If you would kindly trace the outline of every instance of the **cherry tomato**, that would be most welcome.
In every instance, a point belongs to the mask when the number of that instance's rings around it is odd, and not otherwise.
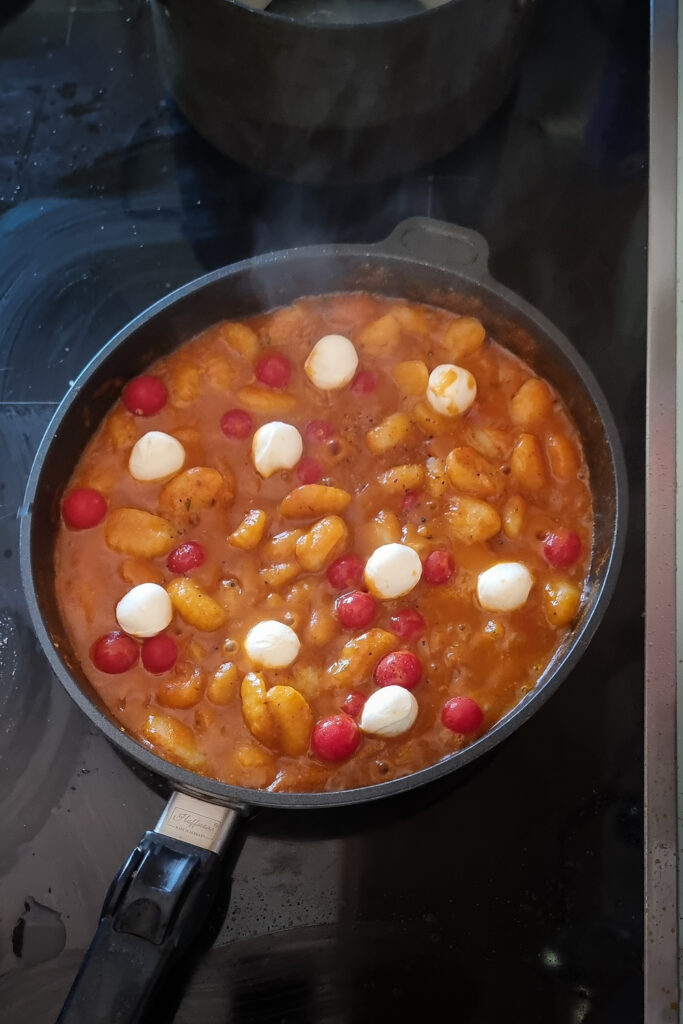
[[[338,620],[343,627],[353,629],[368,626],[374,619],[376,608],[375,599],[368,593],[356,590],[339,597],[335,603],[335,609]]]
[[[341,590],[351,586],[357,586],[362,583],[365,563],[359,556],[350,554],[338,557],[328,567],[326,573],[329,583],[335,588]]]
[[[157,674],[167,671],[175,664],[178,654],[177,644],[171,637],[162,633],[144,640],[141,650],[141,657],[143,665],[149,672]]]
[[[242,440],[250,437],[254,430],[254,422],[252,417],[249,412],[241,409],[231,409],[222,416],[220,423],[222,432],[229,438]]]
[[[322,479],[323,473],[323,468],[317,460],[312,458],[304,457],[298,463],[296,469],[296,475],[301,484],[313,484],[318,482]]]
[[[376,389],[377,383],[376,375],[370,371],[365,370],[357,373],[350,385],[350,389],[354,395],[360,396],[372,393]]]
[[[404,496],[402,504],[403,513],[408,513],[412,511],[418,503],[420,499],[420,494],[416,491],[409,491]]]
[[[353,718],[359,717],[367,698],[357,690],[347,695],[342,704],[341,710]]]
[[[292,369],[290,361],[286,356],[278,352],[272,352],[263,355],[257,362],[255,368],[255,376],[262,384],[274,389],[285,389],[289,381]]]
[[[123,402],[127,409],[135,415],[144,416],[154,415],[164,407],[168,398],[167,390],[162,380],[156,376],[148,375],[143,375],[133,379],[123,388],[122,395]]]
[[[483,721],[483,712],[480,706],[475,700],[464,696],[459,696],[450,699],[445,703],[442,712],[442,722],[449,729],[454,732],[465,734],[475,731],[480,727]]]
[[[190,541],[182,544],[172,551],[169,555],[167,561],[167,566],[172,573],[185,574],[203,564],[206,557],[206,553],[204,547],[199,543],[194,541]]]
[[[581,541],[577,533],[565,527],[561,527],[546,537],[543,548],[544,556],[549,563],[555,567],[567,568],[575,563],[581,552]]]
[[[91,528],[101,522],[106,515],[107,507],[106,499],[99,491],[88,488],[74,490],[66,495],[62,504],[62,514],[65,522],[68,527],[79,530]]]
[[[120,674],[131,668],[138,661],[138,645],[131,637],[120,631],[113,631],[97,639],[91,650],[91,659],[96,668],[109,674]]]
[[[335,427],[330,421],[319,419],[309,421],[305,428],[305,435],[307,440],[313,444],[320,444],[332,438],[335,433]]]
[[[402,650],[390,653],[383,657],[376,666],[374,676],[378,686],[398,685],[410,690],[414,689],[420,681],[422,674],[422,666],[416,655],[409,651]]]
[[[424,633],[426,626],[424,618],[418,610],[414,608],[404,608],[397,611],[390,619],[390,630],[405,641],[412,642]]]
[[[355,721],[347,714],[342,713],[330,716],[317,722],[313,730],[311,738],[311,745],[314,755],[326,761],[340,761],[346,759],[357,749],[361,737],[359,728]]]
[[[447,551],[443,549],[438,549],[430,553],[425,560],[423,564],[423,578],[425,582],[431,585],[441,585],[447,583],[455,571],[455,563],[452,555]]]

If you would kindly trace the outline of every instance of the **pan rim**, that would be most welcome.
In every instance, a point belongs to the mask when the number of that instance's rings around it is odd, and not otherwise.
[[[20,565],[23,588],[33,628],[52,670],[81,711],[126,756],[180,790],[229,807],[309,810],[367,803],[411,790],[450,775],[493,749],[512,734],[553,695],[580,660],[598,628],[614,592],[623,556],[627,529],[627,474],[621,443],[610,408],[591,369],[568,340],[546,317],[515,293],[493,279],[486,269],[455,268],[444,261],[425,259],[395,249],[386,241],[374,245],[334,244],[295,247],[258,256],[219,268],[192,280],[149,306],[118,331],[86,364],[58,406],[37,449],[26,486],[20,524]],[[590,612],[579,625],[571,644],[540,688],[535,687],[482,737],[466,748],[420,770],[392,780],[352,789],[294,793],[247,789],[203,776],[160,757],[107,715],[85,693],[55,649],[41,611],[34,580],[32,550],[32,505],[40,480],[44,459],[55,433],[94,371],[135,331],[173,305],[215,283],[250,270],[295,259],[332,258],[339,256],[371,260],[375,257],[444,271],[454,279],[468,281],[528,321],[560,351],[582,382],[602,422],[614,478],[615,513],[611,544]]]

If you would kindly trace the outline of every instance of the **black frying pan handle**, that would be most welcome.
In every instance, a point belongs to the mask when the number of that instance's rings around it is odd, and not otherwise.
[[[157,828],[163,828],[173,810],[181,828],[174,827],[173,815],[164,835],[161,831],[148,831],[112,883],[104,903],[98,929],[76,977],[56,1024],[141,1024],[166,972],[201,932],[215,900],[222,877],[220,853],[239,816],[236,812],[175,793]],[[202,846],[176,838],[179,833],[198,838]],[[218,830],[206,849],[213,818],[218,824]],[[201,811],[210,807],[207,824]]]
[[[482,280],[488,276],[488,245],[485,239],[475,231],[431,218],[413,217],[400,222],[387,238],[373,247],[383,253],[409,256],[414,259],[420,259],[431,265],[440,265],[448,269],[458,269],[461,274],[474,280]]]

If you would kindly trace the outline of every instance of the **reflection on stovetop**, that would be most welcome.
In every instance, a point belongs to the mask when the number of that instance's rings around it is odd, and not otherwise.
[[[375,807],[314,814],[261,813],[244,825],[228,866],[232,879],[194,963],[177,975],[154,1019],[179,1022],[344,1022],[433,1019],[448,1011],[473,1024],[507,1021],[635,1024],[642,1018],[642,514],[645,249],[646,6],[617,0],[547,0],[514,94],[479,136],[440,163],[405,179],[354,189],[303,188],[254,176],[217,155],[188,128],[163,90],[152,53],[147,6],[138,0],[104,0],[98,5],[38,0],[0,29],[0,126],[11,141],[0,167],[0,345],[0,1002],[3,1024],[45,1024],[53,1020],[91,935],[109,882],[141,834],[155,823],[164,801],[164,785],[122,760],[79,714],[53,678],[30,630],[18,572],[17,519],[30,462],[57,403],[88,359],[129,319],[151,302],[206,270],[268,249],[322,241],[375,241],[408,215],[431,215],[475,227],[489,238],[494,273],[558,322],[590,363],[608,396],[626,448],[631,484],[631,529],[619,589],[595,641],[561,691],[495,754],[458,779]]]

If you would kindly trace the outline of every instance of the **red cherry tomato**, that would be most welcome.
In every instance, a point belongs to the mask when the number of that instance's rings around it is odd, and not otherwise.
[[[169,554],[167,561],[167,566],[172,573],[185,574],[203,564],[206,557],[206,553],[204,547],[199,543],[194,541],[190,541],[180,545]]]
[[[263,355],[257,362],[254,370],[257,380],[268,387],[275,389],[285,389],[291,376],[291,364],[288,358],[279,352],[272,352]]]
[[[239,409],[231,409],[222,416],[220,423],[222,432],[229,438],[242,440],[250,437],[254,430],[254,422],[252,416],[247,411]]]
[[[359,717],[361,713],[367,698],[361,692],[355,691],[345,698],[341,707],[341,710],[353,718]]]
[[[355,555],[350,554],[338,557],[328,567],[326,573],[329,583],[335,588],[341,590],[351,586],[357,586],[362,583],[365,563],[361,558]]]
[[[431,585],[441,585],[447,583],[455,571],[455,563],[452,555],[447,551],[443,549],[439,549],[432,552],[428,555],[423,564],[423,578],[425,582]]]
[[[334,605],[338,620],[343,627],[353,629],[368,626],[375,618],[376,604],[375,599],[368,593],[361,591],[353,591],[338,598]]]
[[[343,713],[330,716],[317,722],[313,730],[311,741],[311,745],[314,755],[326,761],[340,761],[349,757],[357,748],[360,742],[360,731],[358,726],[349,715]]]
[[[408,513],[412,511],[418,503],[420,499],[420,494],[416,491],[408,491],[403,498],[402,508],[404,513]]]
[[[376,375],[370,371],[359,371],[351,382],[350,389],[354,395],[360,396],[372,393],[376,389],[377,383]]]
[[[323,473],[323,467],[316,459],[305,457],[300,460],[296,468],[296,475],[301,484],[313,484],[318,482],[322,479]]]
[[[575,563],[581,552],[581,541],[577,533],[564,527],[560,527],[546,538],[543,548],[543,552],[547,562],[555,567],[567,568]]]
[[[120,631],[113,631],[97,639],[91,650],[91,659],[96,668],[109,674],[119,674],[129,670],[138,660],[138,645],[131,637]]]
[[[442,723],[449,729],[454,732],[465,734],[475,731],[480,727],[483,721],[483,712],[479,704],[469,697],[460,696],[449,699],[444,705],[442,712]]]
[[[306,439],[313,444],[321,444],[333,437],[335,433],[335,427],[331,422],[321,419],[312,420],[306,425],[305,430]]]
[[[62,514],[65,522],[68,527],[79,530],[91,528],[101,522],[106,515],[107,507],[106,498],[98,491],[93,489],[86,488],[75,490],[66,495],[62,504]]]
[[[410,690],[414,689],[420,681],[422,674],[422,667],[418,658],[411,651],[397,651],[384,656],[377,664],[374,675],[378,686],[398,685]]]
[[[149,672],[157,674],[167,671],[175,664],[178,654],[177,643],[169,636],[162,633],[144,640],[141,650],[141,657],[143,665]]]
[[[414,608],[405,608],[397,611],[390,619],[390,630],[402,639],[408,642],[412,642],[424,633],[426,626],[424,618],[418,610]]]
[[[162,380],[156,376],[144,375],[132,379],[124,388],[122,392],[122,400],[127,409],[135,415],[144,416],[154,415],[164,407],[168,398],[167,390]]]

